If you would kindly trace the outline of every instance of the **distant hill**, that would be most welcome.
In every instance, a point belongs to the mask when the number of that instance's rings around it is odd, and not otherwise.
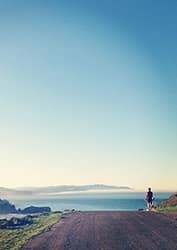
[[[99,184],[95,184],[93,185],[59,185],[55,186],[39,187],[24,187],[13,189],[4,188],[0,187],[0,197],[7,198],[5,197],[22,196],[26,196],[51,195],[55,195],[65,193],[87,192],[90,191],[127,191],[132,190],[130,187],[126,186],[119,186],[109,185]]]
[[[51,212],[51,208],[49,207],[43,207],[29,206],[29,207],[24,208],[26,209],[18,209],[18,212],[23,214],[27,214],[40,213],[47,213]]]
[[[36,194],[48,194],[48,195],[64,193],[71,192],[75,192],[94,191],[102,191],[119,190],[131,190],[131,188],[127,186],[119,186],[107,185],[99,184],[95,184],[93,185],[61,185],[55,186],[41,187],[37,187],[23,188],[23,191],[24,190],[28,192],[32,192]],[[22,189],[21,187],[20,190],[22,190]]]
[[[33,191],[21,190],[11,189],[2,187],[0,187],[0,197],[6,197],[21,196],[26,196],[34,194],[31,192]]]
[[[158,210],[162,210],[167,211],[165,210],[173,211],[177,211],[177,193],[176,193],[172,195],[167,199],[161,202],[157,207]]]

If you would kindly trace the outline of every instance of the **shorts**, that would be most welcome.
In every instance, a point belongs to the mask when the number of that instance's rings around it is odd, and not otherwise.
[[[152,204],[152,200],[147,200],[147,202]]]

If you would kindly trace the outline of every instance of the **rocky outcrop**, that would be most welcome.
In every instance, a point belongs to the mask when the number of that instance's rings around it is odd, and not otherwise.
[[[9,201],[0,199],[0,214],[16,213],[17,213],[17,211],[15,207],[15,205],[11,204]]]
[[[19,209],[17,210],[15,206],[16,205],[11,204],[9,201],[0,199],[0,214],[25,214],[42,213],[46,213],[51,212],[51,208],[49,207],[39,207],[31,206],[24,209]]]
[[[40,213],[46,213],[51,212],[51,208],[49,207],[39,207],[31,206],[29,207],[28,207],[22,210],[20,209],[17,211],[20,213],[25,214]]]

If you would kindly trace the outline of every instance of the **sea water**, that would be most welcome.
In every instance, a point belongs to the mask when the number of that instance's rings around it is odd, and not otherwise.
[[[123,193],[103,193],[69,194],[61,195],[46,197],[36,197],[32,198],[14,199],[9,200],[18,208],[24,208],[28,206],[49,206],[54,211],[63,211],[68,209],[70,210],[72,209],[84,211],[112,210],[133,210],[144,209],[146,206],[145,197],[145,193],[140,193],[142,192],[137,193],[133,192],[129,193],[121,192]],[[158,204],[163,200],[168,198],[172,193],[155,193],[155,202],[154,200],[155,205]]]

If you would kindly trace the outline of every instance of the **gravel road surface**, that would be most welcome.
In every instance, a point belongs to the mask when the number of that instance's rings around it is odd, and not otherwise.
[[[52,227],[50,231],[44,233],[32,239],[24,246],[23,250],[138,250],[177,250],[177,213],[165,213],[134,211],[130,212],[106,211],[107,212],[102,211],[98,212],[76,212],[69,214],[63,215],[60,221]]]

